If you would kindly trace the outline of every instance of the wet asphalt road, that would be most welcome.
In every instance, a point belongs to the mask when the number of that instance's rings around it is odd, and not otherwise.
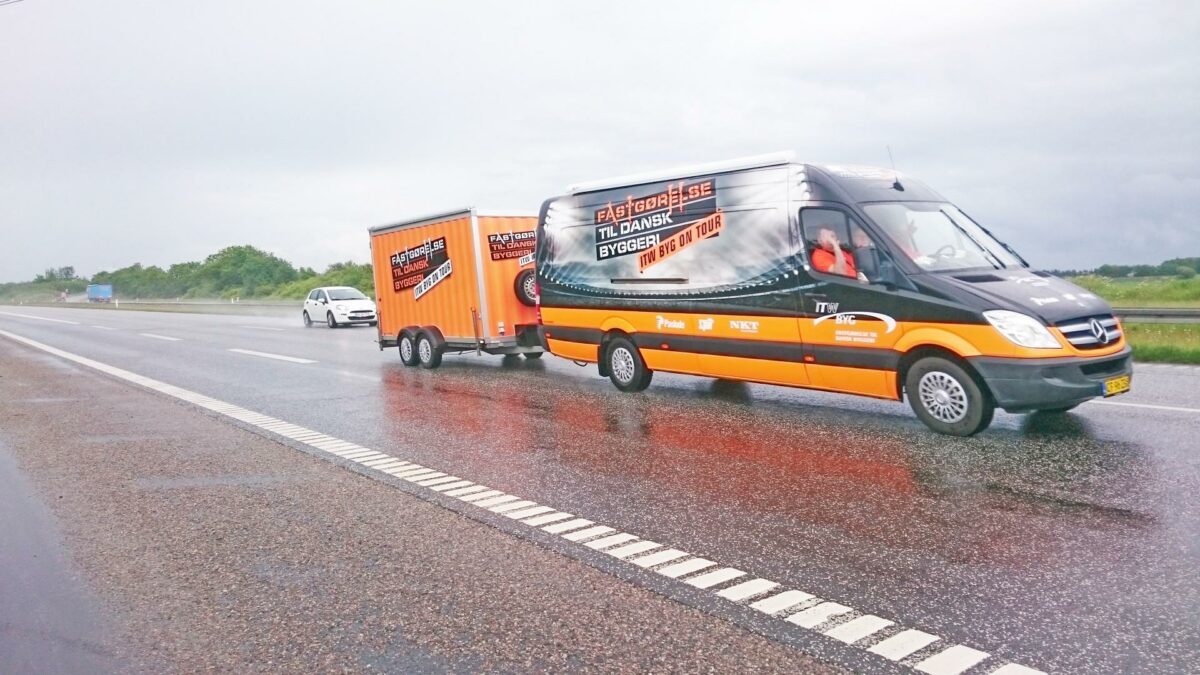
[[[450,355],[436,372],[403,368],[395,354],[376,350],[373,329],[302,329],[294,319],[0,307],[4,310],[77,323],[59,323],[0,314],[1,329],[452,473],[746,570],[1040,669],[1053,672],[1190,672],[1200,652],[1200,459],[1200,368],[1145,366],[1136,370],[1133,392],[1112,401],[1090,403],[1059,419],[999,414],[991,430],[966,441],[932,435],[900,404],[662,374],[644,395],[620,394],[590,369],[550,357],[534,362]],[[227,351],[234,347],[317,361],[297,364]]]

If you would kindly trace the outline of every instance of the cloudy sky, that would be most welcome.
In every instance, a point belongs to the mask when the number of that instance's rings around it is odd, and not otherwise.
[[[1192,1],[936,3],[906,1],[818,3],[576,2],[408,3],[346,0],[206,0],[200,3],[153,0],[0,0],[0,281],[24,280],[51,266],[74,265],[83,275],[138,262],[165,266],[246,242],[318,270],[334,260],[368,260],[366,227],[466,204],[530,211],[570,183],[663,167],[790,149],[809,162],[886,164],[889,144],[899,169],[927,181],[1040,266],[1080,268],[1108,262],[1151,262],[1200,252],[1200,6]]]

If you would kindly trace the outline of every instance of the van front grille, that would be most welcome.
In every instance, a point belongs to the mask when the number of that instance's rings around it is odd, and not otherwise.
[[[1117,321],[1111,314],[1106,314],[1073,319],[1058,323],[1057,327],[1071,344],[1078,349],[1095,349],[1104,347],[1117,341],[1121,335],[1121,330],[1118,326]]]

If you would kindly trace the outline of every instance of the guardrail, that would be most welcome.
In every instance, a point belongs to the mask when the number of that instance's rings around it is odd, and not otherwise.
[[[1114,313],[1123,320],[1130,320],[1150,322],[1173,323],[1200,323],[1200,308],[1115,308]]]

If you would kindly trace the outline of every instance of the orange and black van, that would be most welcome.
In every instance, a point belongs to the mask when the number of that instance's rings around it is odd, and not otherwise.
[[[380,349],[396,347],[405,366],[438,367],[444,353],[473,351],[494,354],[522,354],[528,358],[538,358],[544,353],[538,338],[535,302],[534,253],[536,217],[506,215],[467,208],[372,228],[369,230],[378,316],[378,341]]]
[[[996,406],[1010,412],[1065,411],[1089,399],[1127,392],[1132,376],[1130,353],[1117,318],[1102,298],[1035,268],[960,209],[921,182],[888,169],[796,163],[789,155],[773,155],[572,186],[543,204],[538,221],[536,272],[540,295],[540,337],[548,351],[571,360],[593,362],[622,391],[638,391],[649,385],[654,370],[825,390],[909,402],[919,418],[937,432],[966,436],[988,427]]]

